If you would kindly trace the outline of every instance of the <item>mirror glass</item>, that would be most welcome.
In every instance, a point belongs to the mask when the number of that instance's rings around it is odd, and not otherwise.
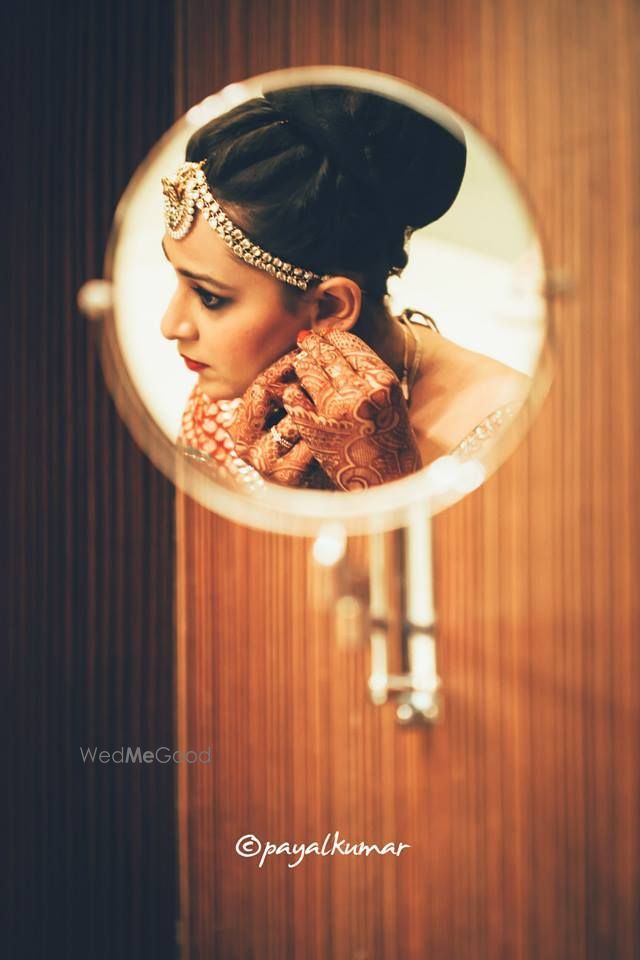
[[[135,174],[118,208],[105,265],[111,304],[102,314],[102,351],[107,380],[136,439],[161,469],[203,504],[235,520],[263,528],[309,535],[327,520],[340,520],[351,532],[400,526],[412,504],[427,499],[434,513],[476,488],[509,454],[525,432],[549,385],[549,321],[542,245],[524,194],[497,153],[468,122],[422,91],[391,77],[358,69],[327,67],[280,71],[232,85],[191,108],[165,136]]]

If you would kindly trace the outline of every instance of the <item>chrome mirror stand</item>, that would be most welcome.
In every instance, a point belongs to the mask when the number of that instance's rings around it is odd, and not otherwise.
[[[435,611],[433,602],[432,521],[425,504],[412,508],[410,524],[392,533],[371,534],[368,539],[368,571],[361,570],[347,559],[346,538],[341,541],[339,530],[327,531],[319,536],[314,545],[315,560],[332,571],[331,587],[324,590],[325,602],[335,608],[336,641],[343,648],[353,648],[369,642],[371,668],[368,684],[371,700],[377,707],[389,702],[395,703],[397,721],[402,724],[432,724],[442,718],[441,682],[437,672]]]

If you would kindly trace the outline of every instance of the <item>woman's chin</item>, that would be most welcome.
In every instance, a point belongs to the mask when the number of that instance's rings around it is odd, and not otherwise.
[[[206,394],[211,401],[234,400],[240,395],[232,391],[229,387],[222,383],[217,382],[199,373],[198,385],[201,391]]]

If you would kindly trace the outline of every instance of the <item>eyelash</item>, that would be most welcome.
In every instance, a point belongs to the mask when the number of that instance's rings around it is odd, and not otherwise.
[[[198,286],[191,287],[200,300],[203,306],[206,310],[213,311],[219,309],[227,302],[226,298],[221,297]],[[214,303],[206,302],[207,298],[213,298],[216,302]]]

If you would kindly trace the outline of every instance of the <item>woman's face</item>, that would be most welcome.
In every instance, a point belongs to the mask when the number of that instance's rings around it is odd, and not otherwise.
[[[207,366],[197,372],[201,389],[212,399],[228,399],[241,396],[259,374],[282,355],[295,348],[297,332],[309,324],[303,300],[296,314],[290,312],[284,304],[282,283],[263,271],[246,264],[229,250],[223,241],[201,216],[197,216],[187,236],[177,241],[165,233],[162,248],[177,274],[177,289],[161,322],[161,330],[166,339],[175,340],[178,353]]]

